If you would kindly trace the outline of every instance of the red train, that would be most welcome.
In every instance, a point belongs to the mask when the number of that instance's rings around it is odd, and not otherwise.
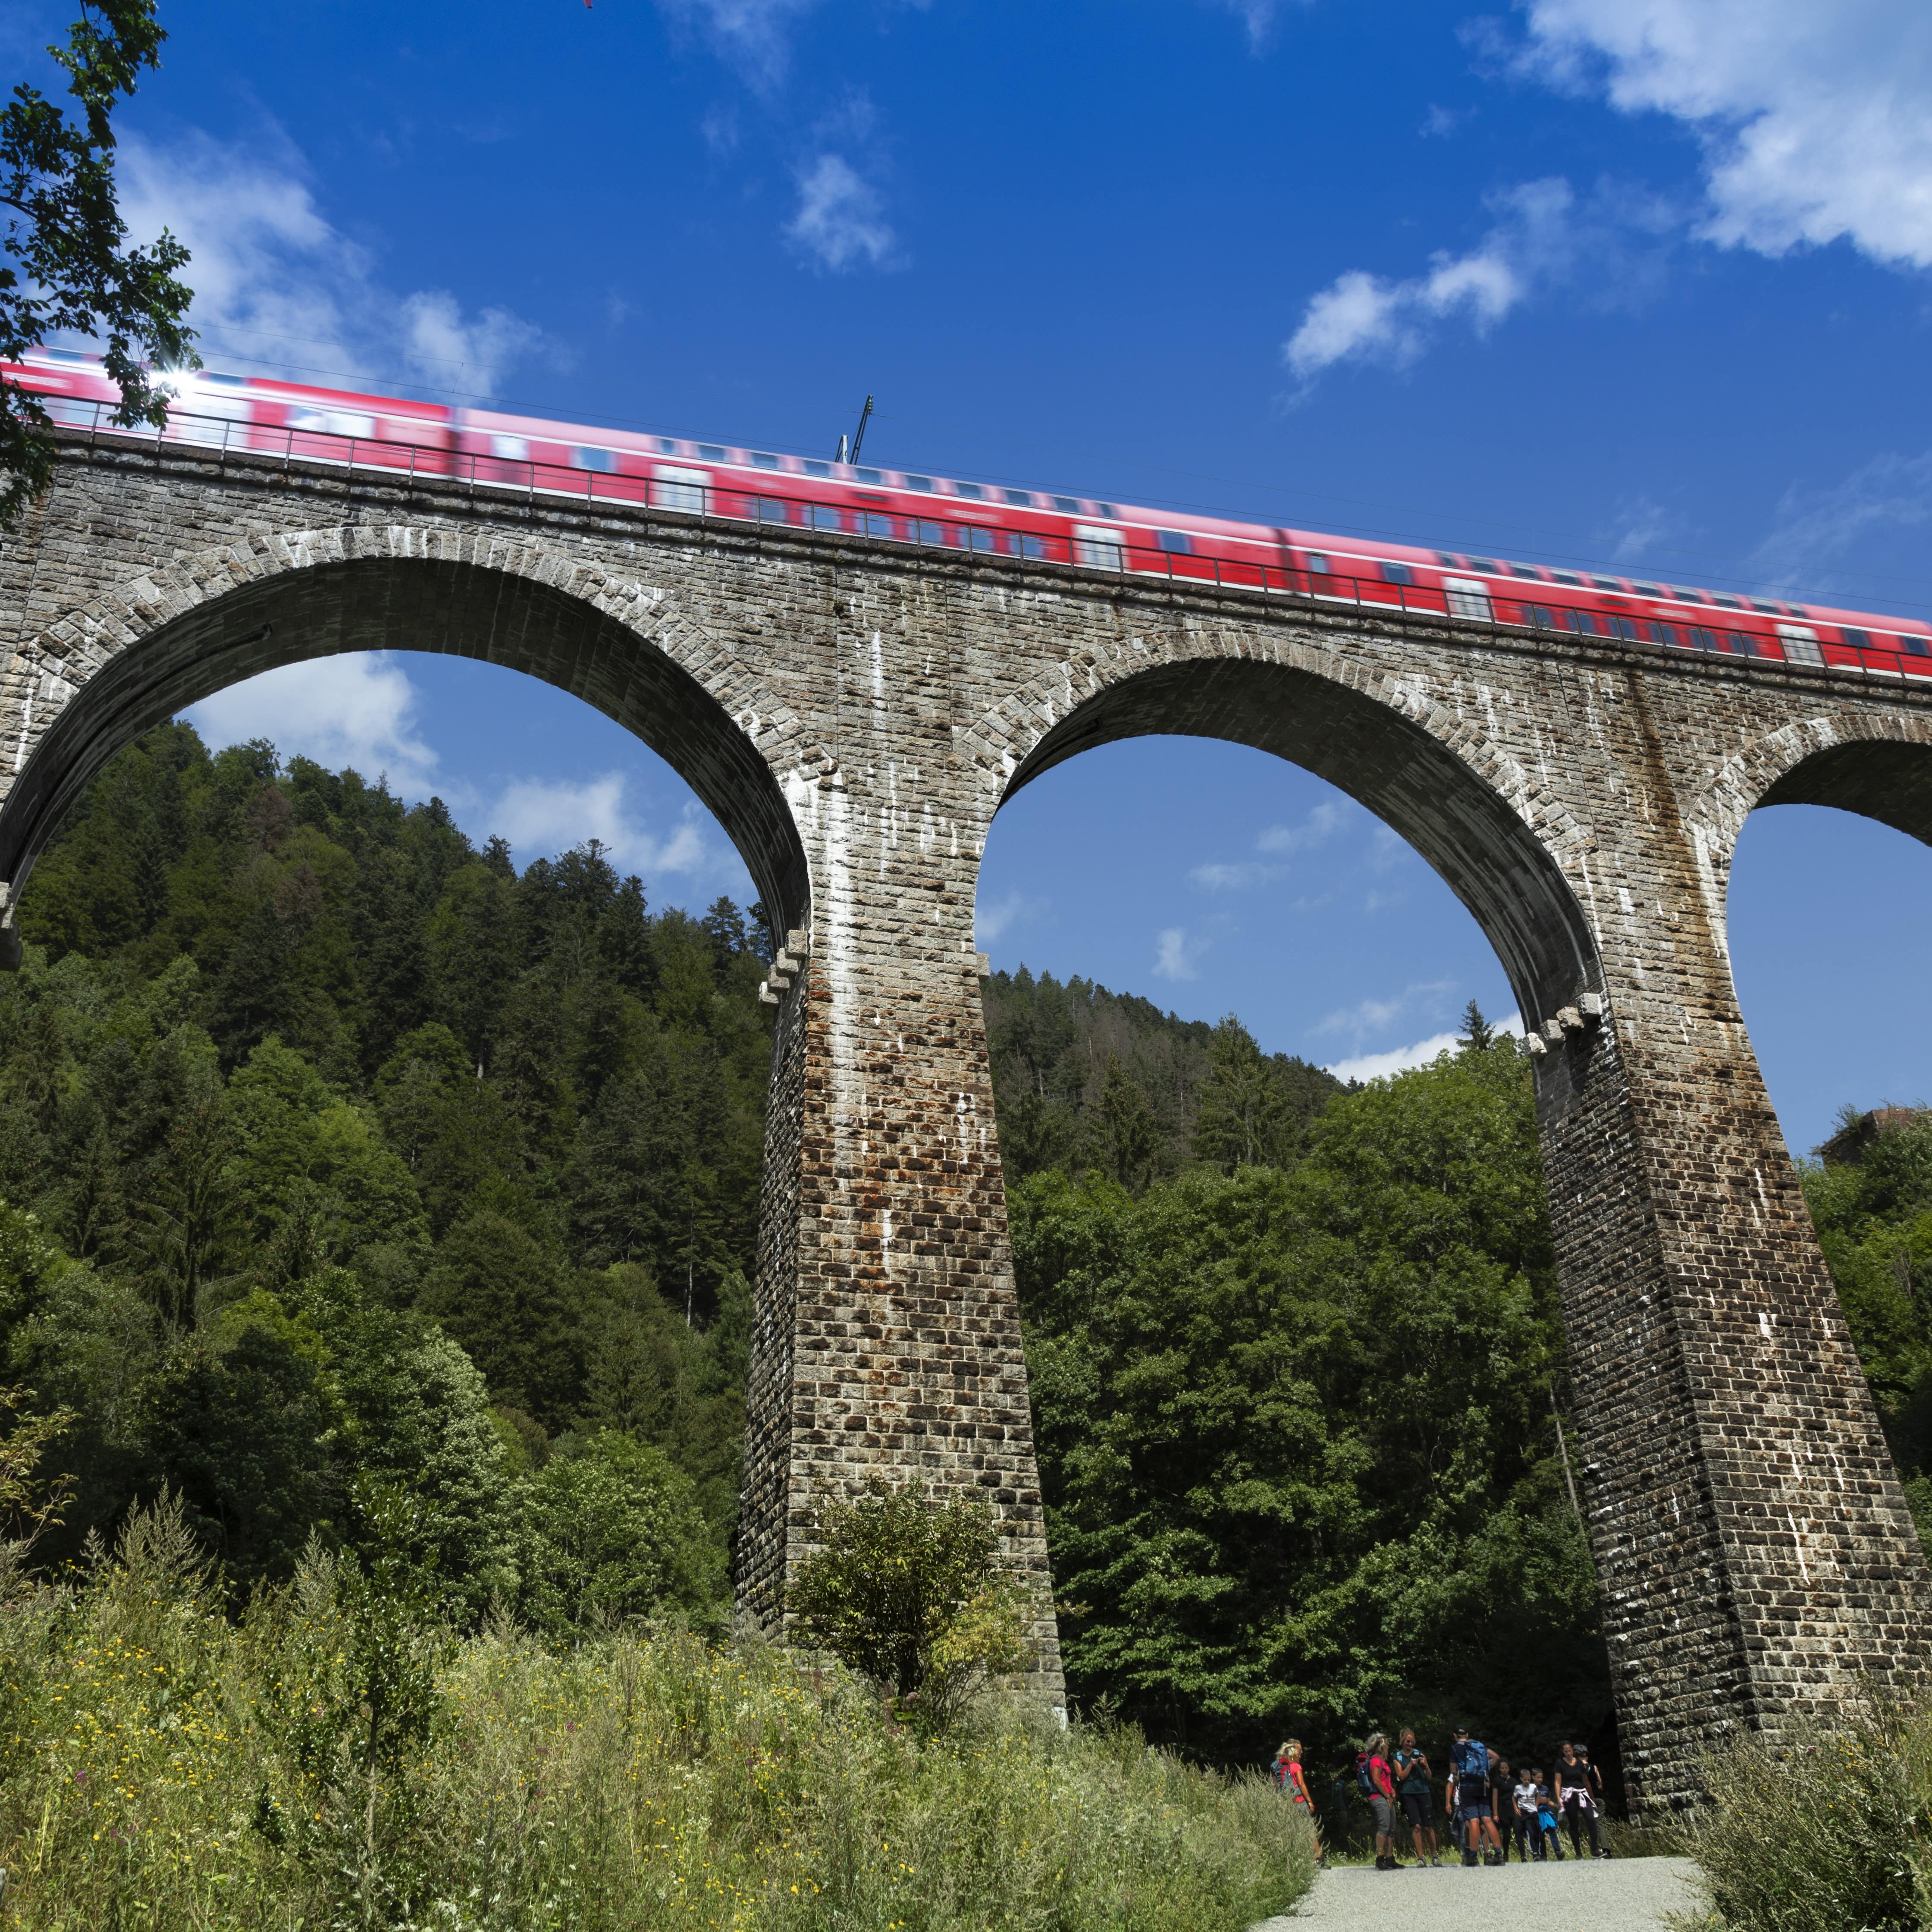
[[[167,440],[692,513],[836,531],[910,544],[1194,579],[1551,632],[1932,680],[1932,628],[1919,621],[1702,589],[1140,508],[1055,493],[979,484],[921,473],[347,392],[203,370],[181,378]],[[93,356],[50,349],[32,352],[24,364],[0,364],[10,380],[41,395],[56,422],[106,433],[118,393]]]

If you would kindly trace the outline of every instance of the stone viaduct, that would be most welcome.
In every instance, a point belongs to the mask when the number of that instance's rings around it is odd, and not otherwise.
[[[1730,855],[1747,814],[1772,802],[1834,804],[1932,839],[1932,687],[1578,638],[799,530],[122,439],[66,442],[53,489],[0,559],[0,891],[16,899],[36,854],[102,763],[140,731],[221,686],[288,662],[378,646],[454,652],[517,668],[576,693],[662,753],[716,814],[792,938],[778,965],[738,1603],[747,1623],[774,1628],[783,1579],[807,1546],[814,1492],[878,1471],[982,1492],[1002,1514],[1014,1555],[1045,1576],[1047,1562],[974,947],[976,874],[993,814],[1028,779],[1094,745],[1141,733],[1214,736],[1269,751],[1332,780],[1413,844],[1458,893],[1492,941],[1541,1050],[1534,1062],[1594,1546],[1632,1793],[1648,1808],[1683,1796],[1687,1743],[1832,1704],[1859,1673],[1904,1682],[1924,1672],[1932,1588],[1737,1006],[1726,950]],[[1047,1682],[1059,1679],[1052,1617],[1042,1617]]]

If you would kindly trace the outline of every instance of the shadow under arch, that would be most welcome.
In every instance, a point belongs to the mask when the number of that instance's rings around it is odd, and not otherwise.
[[[148,728],[213,693],[272,668],[356,651],[399,648],[468,657],[532,675],[589,702],[664,758],[711,811],[736,848],[778,929],[806,923],[810,898],[808,860],[779,781],[753,737],[760,724],[783,724],[776,708],[734,716],[730,705],[757,698],[746,679],[720,694],[681,664],[662,642],[582,595],[560,588],[532,572],[423,556],[376,554],[296,564],[207,597],[141,628],[137,619],[122,628],[113,655],[85,680],[37,742],[0,807],[0,879],[11,880],[16,900],[35,859],[88,784],[114,754]],[[666,629],[666,600],[634,600]]]
[[[1076,704],[1012,764],[999,805],[1042,773],[1088,749],[1132,736],[1172,734],[1220,739],[1274,754],[1330,782],[1362,804],[1417,849],[1468,909],[1497,952],[1528,1025],[1603,983],[1598,948],[1582,908],[1554,857],[1499,789],[1424,725],[1386,699],[1349,682],[1293,664],[1250,659],[1192,658],[1127,672]],[[982,740],[1006,736],[989,719]],[[1065,686],[1056,680],[1050,694],[1058,700]]]

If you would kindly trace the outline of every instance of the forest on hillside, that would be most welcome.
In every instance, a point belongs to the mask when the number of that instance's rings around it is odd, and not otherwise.
[[[518,869],[501,842],[472,842],[445,811],[254,743],[210,753],[186,725],[160,726],[108,766],[36,869],[21,909],[26,964],[0,983],[0,1343],[19,1416],[62,1413],[54,1460],[75,1490],[38,1560],[82,1558],[164,1488],[178,1497],[234,1605],[291,1576],[310,1541],[353,1550],[382,1485],[411,1497],[440,1603],[460,1627],[506,1616],[557,1640],[640,1615],[723,1628],[736,1497],[770,1018],[755,995],[771,940],[759,908],[657,906],[594,844]],[[1210,1759],[1254,1759],[1292,1728],[1322,1749],[1378,1722],[1474,1719],[1517,1748],[1604,1732],[1610,1705],[1592,1568],[1564,1460],[1574,1449],[1528,1065],[1472,1008],[1459,1050],[1398,1078],[1348,1090],[1306,1062],[1263,1053],[1240,1022],[1189,1023],[1133,997],[1022,970],[983,986],[1066,1666],[1076,1696]],[[1931,1523],[1932,1364],[1922,1285],[1932,1267],[1932,1121],[1908,1118],[1805,1176],[1808,1196],[1915,1507]]]

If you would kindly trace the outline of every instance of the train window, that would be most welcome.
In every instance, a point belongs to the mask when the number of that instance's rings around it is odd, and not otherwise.
[[[1676,626],[1665,623],[1658,623],[1648,627],[1649,634],[1654,641],[1667,646],[1682,647],[1684,640]]]
[[[1192,536],[1186,532],[1162,530],[1155,531],[1156,545],[1162,551],[1172,554],[1191,554],[1194,548]]]
[[[1076,561],[1085,566],[1115,569],[1121,568],[1124,560],[1120,533],[1114,530],[1077,524],[1074,530]]]
[[[1444,587],[1450,614],[1458,617],[1484,621],[1491,620],[1493,613],[1486,586],[1478,579],[1444,576]]]
[[[1541,580],[1541,572],[1534,567],[1512,563],[1508,566],[1509,573],[1517,578],[1538,581]]]
[[[658,483],[651,494],[659,507],[693,514],[702,514],[705,507],[706,487],[710,480],[706,472],[663,466],[657,470]]]
[[[493,434],[490,438],[490,452],[493,456],[500,459],[519,461],[528,460],[530,447],[526,439],[519,436]]]
[[[832,474],[832,466],[829,462],[806,459],[802,464],[803,472],[808,476],[823,478],[829,478]]]
[[[1630,619],[1620,616],[1611,616],[1606,620],[1608,634],[1628,640],[1636,640],[1640,634],[1638,623]]]
[[[1704,652],[1714,652],[1719,648],[1717,633],[1708,628],[1694,626],[1689,628],[1687,634],[1691,647]]]
[[[1326,554],[1310,552],[1306,556],[1306,567],[1311,573],[1325,575],[1330,574],[1331,568],[1330,560]]]
[[[1494,560],[1487,558],[1472,556],[1466,560],[1467,567],[1472,570],[1490,573],[1496,573],[1499,567]]]
[[[1730,609],[1741,610],[1745,607],[1742,601],[1734,597],[1719,593],[1714,593],[1711,601],[1717,605]]]
[[[956,483],[953,486],[954,494],[960,497],[973,500],[983,500],[985,493],[980,486],[970,483]]]
[[[1456,555],[1438,551],[1436,554],[1437,562],[1444,566],[1453,568],[1462,567],[1463,560]]]
[[[1932,646],[1928,646],[1928,640],[1922,637],[1906,634],[1901,639],[1904,649],[1908,653],[1922,656],[1932,655]]]
[[[1762,614],[1774,616],[1787,615],[1785,608],[1779,604],[1757,600],[1750,600],[1750,608]]]
[[[809,506],[806,520],[810,527],[826,530],[843,530],[844,525],[842,514],[836,506],[819,504]]]
[[[893,533],[892,520],[887,516],[874,512],[862,512],[856,518],[859,532],[870,538],[890,538]]]
[[[1017,538],[1018,553],[1024,556],[1036,560],[1044,560],[1048,555],[1047,546],[1044,540],[1038,536],[1030,533],[1020,533]]]
[[[1582,587],[1583,580],[1577,574],[1553,569],[1550,573],[1550,579],[1556,583],[1574,587]]]
[[[1007,489],[1000,492],[1004,500],[1009,506],[1032,508],[1034,500],[1030,493],[1024,490]]]
[[[750,461],[754,466],[770,470],[776,470],[782,467],[779,458],[775,454],[754,452],[750,453]]]
[[[994,549],[994,532],[976,526],[967,525],[956,526],[955,541],[962,547],[981,552],[991,552]]]
[[[1594,636],[1598,634],[1597,622],[1589,614],[1579,611],[1571,611],[1566,614],[1567,627],[1579,634]]]
[[[1602,590],[1615,592],[1622,591],[1623,586],[1620,580],[1594,576],[1588,580],[1592,586]]]
[[[1414,583],[1414,573],[1412,568],[1405,563],[1383,560],[1379,566],[1383,579],[1390,583],[1400,585],[1407,585]]]
[[[788,521],[788,505],[782,500],[767,497],[754,499],[754,515],[760,520],[782,524]]]
[[[930,520],[908,520],[906,527],[908,540],[927,545],[938,545],[944,543],[945,533],[942,526]]]
[[[697,453],[700,458],[714,461],[723,461],[728,460],[728,452],[723,446],[704,443],[697,446]]]
[[[1535,604],[1527,604],[1523,607],[1523,622],[1532,628],[1552,629],[1556,628],[1556,613],[1551,608]]]
[[[1727,652],[1748,656],[1756,654],[1756,640],[1746,634],[1734,631],[1724,633],[1720,647]]]
[[[1055,496],[1051,500],[1053,508],[1057,511],[1066,514],[1078,514],[1079,511],[1078,500],[1067,496]]]
[[[1116,506],[1104,502],[1096,502],[1094,507],[1096,513],[1103,518],[1118,518],[1120,513]]]
[[[1789,661],[1821,667],[1826,663],[1814,631],[1806,626],[1782,622],[1776,626],[1777,632],[1784,645],[1785,657]]]
[[[883,472],[878,470],[860,467],[854,470],[854,479],[861,483],[875,485],[883,484],[884,481]]]
[[[618,468],[617,454],[614,451],[592,447],[579,447],[572,450],[570,460],[572,466],[582,470],[613,474]]]
[[[674,439],[660,437],[656,440],[656,448],[661,454],[674,454],[678,453],[678,444]]]
[[[1872,648],[1872,640],[1870,633],[1862,629],[1841,627],[1841,635],[1844,644],[1856,648],[1865,649]]]
[[[1631,586],[1635,593],[1643,596],[1654,597],[1665,594],[1661,586],[1634,580]]]
[[[934,488],[933,479],[928,476],[915,475],[909,473],[904,476],[904,485],[908,490],[931,494]]]

